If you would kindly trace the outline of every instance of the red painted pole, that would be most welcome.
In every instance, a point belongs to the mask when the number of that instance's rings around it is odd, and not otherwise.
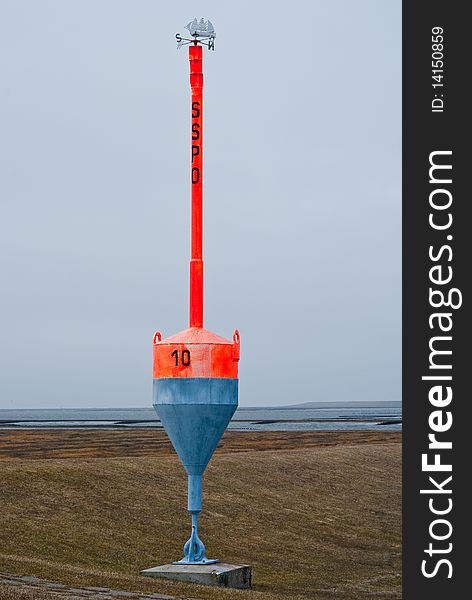
[[[203,328],[203,254],[202,249],[203,215],[202,187],[203,179],[203,83],[202,60],[202,46],[197,44],[189,46],[190,80],[192,100],[191,109],[192,122],[191,137],[191,252],[190,269],[190,293],[189,326]]]

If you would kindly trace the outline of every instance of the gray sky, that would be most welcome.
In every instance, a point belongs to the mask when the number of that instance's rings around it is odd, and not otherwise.
[[[211,18],[217,33],[216,52],[205,52],[205,326],[228,337],[236,326],[241,331],[240,405],[277,405],[310,401],[401,399],[401,4],[399,0],[256,2],[72,0],[0,1],[0,270],[1,282],[0,408],[149,406],[151,402],[152,333],[159,328],[166,337],[187,327],[189,232],[189,135],[190,121],[187,49],[177,51],[174,36],[193,16]]]

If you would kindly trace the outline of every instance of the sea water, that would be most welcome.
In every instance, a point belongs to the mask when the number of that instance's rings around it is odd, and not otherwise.
[[[362,406],[358,403],[351,406],[347,403],[335,405],[320,408],[286,407],[239,407],[227,428],[235,430],[264,431],[274,431],[343,430],[401,430],[401,404],[381,406]],[[48,428],[55,427],[82,428],[123,427],[127,428],[140,427],[162,427],[152,407],[148,408],[94,409],[0,409],[0,428]]]

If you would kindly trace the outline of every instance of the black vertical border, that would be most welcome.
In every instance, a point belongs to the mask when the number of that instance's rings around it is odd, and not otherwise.
[[[461,599],[469,596],[468,573],[472,573],[470,544],[468,538],[471,527],[467,509],[472,503],[467,484],[472,480],[472,431],[468,431],[472,395],[467,376],[472,370],[470,311],[470,279],[472,275],[472,218],[467,219],[472,203],[471,191],[467,189],[472,166],[468,146],[471,118],[467,90],[470,86],[472,26],[466,16],[467,3],[455,1],[412,0],[403,2],[403,312],[403,540],[403,600]],[[454,444],[449,456],[453,465],[452,495],[453,509],[448,517],[453,527],[451,553],[443,556],[450,559],[453,567],[452,579],[447,578],[447,568],[441,568],[435,577],[428,579],[421,574],[421,564],[430,541],[428,529],[434,517],[429,511],[427,498],[418,492],[428,486],[428,475],[421,471],[421,454],[428,451],[428,416],[433,409],[427,399],[431,383],[422,381],[421,376],[427,374],[429,359],[428,343],[432,333],[427,320],[432,311],[428,302],[430,261],[428,255],[429,245],[438,246],[444,243],[445,233],[432,230],[428,222],[430,185],[428,175],[430,153],[436,150],[452,150],[453,202],[452,249],[453,285],[463,292],[463,306],[453,311],[452,349],[453,427],[447,434]],[[432,29],[435,25],[444,28],[444,113],[432,113]]]

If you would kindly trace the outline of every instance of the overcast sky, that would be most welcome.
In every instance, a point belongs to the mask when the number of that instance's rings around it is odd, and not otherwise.
[[[0,269],[1,283],[0,408],[151,406],[152,333],[158,328],[166,336],[187,328],[189,233],[189,140],[190,118],[187,49],[176,50],[175,36],[194,16],[212,19],[217,35],[215,52],[205,52],[205,326],[228,338],[236,326],[241,331],[240,405],[279,405],[309,401],[399,400],[401,392],[401,4],[399,0],[256,2],[116,0],[0,0]]]

